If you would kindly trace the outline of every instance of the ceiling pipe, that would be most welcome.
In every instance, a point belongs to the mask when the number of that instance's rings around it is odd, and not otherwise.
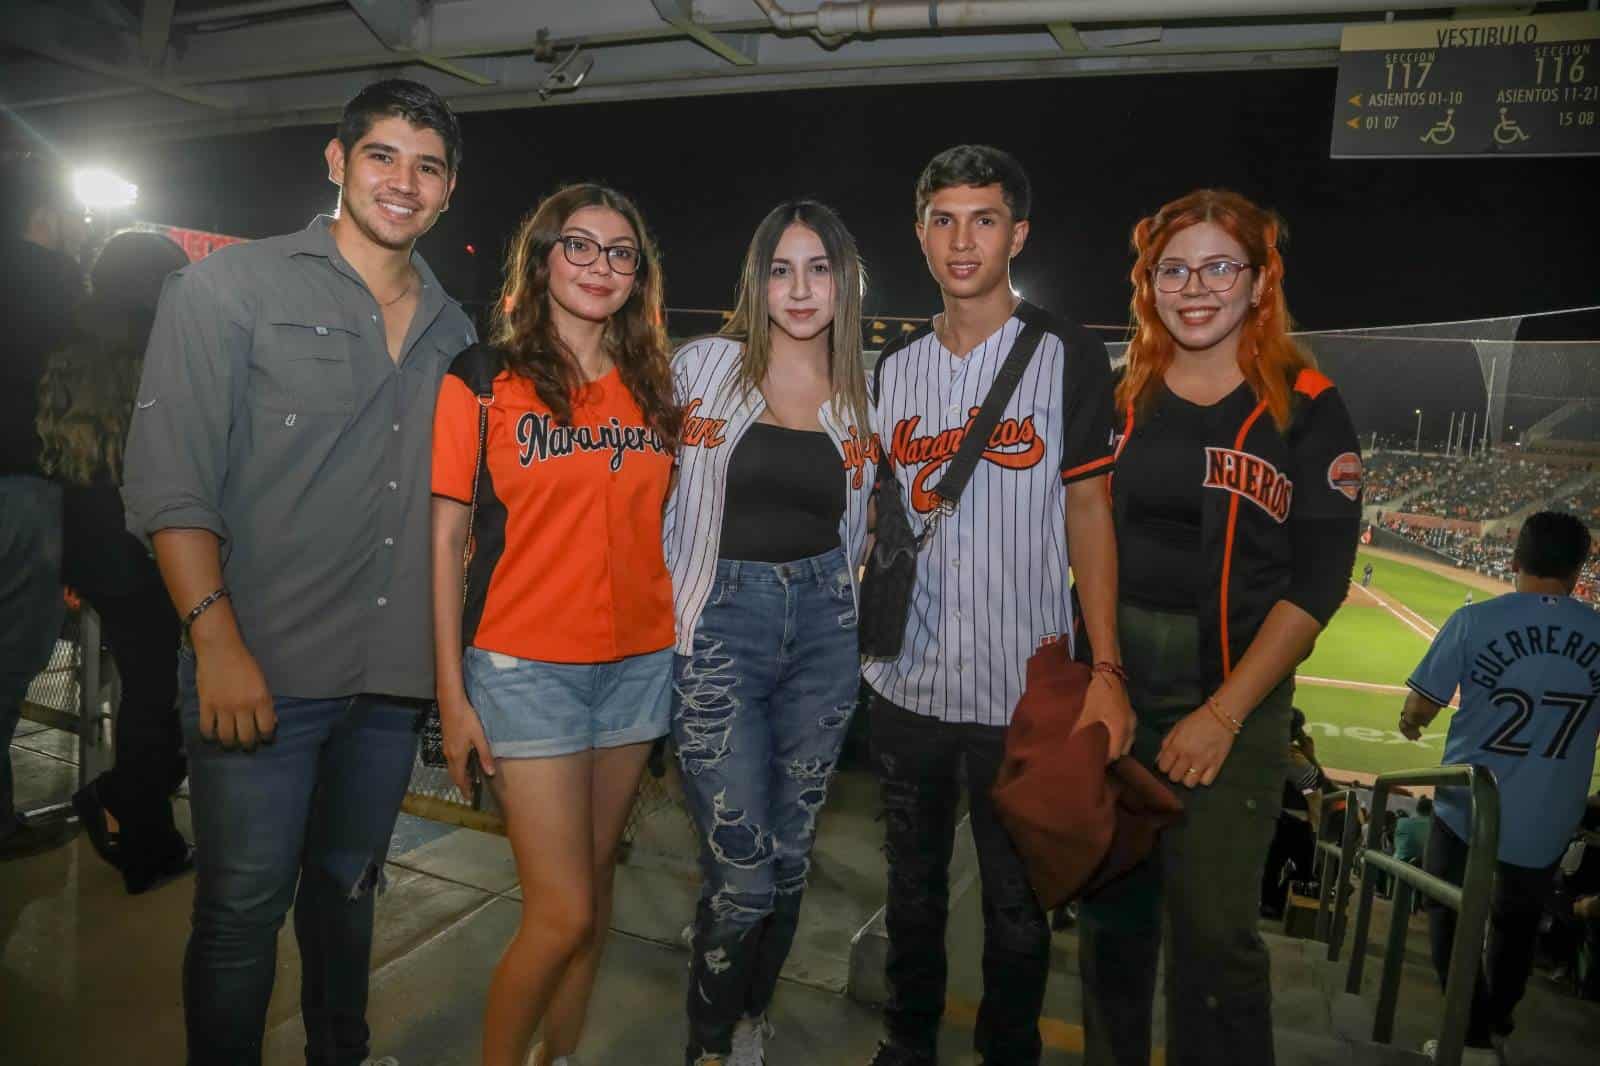
[[[853,36],[898,32],[957,30],[1072,22],[1155,20],[1178,22],[1218,18],[1360,13],[1440,7],[1439,0],[1262,0],[825,0],[813,11],[790,11],[777,0],[754,0],[779,32],[808,32],[837,41]],[[1504,6],[1499,0],[1456,0],[1455,8]]]

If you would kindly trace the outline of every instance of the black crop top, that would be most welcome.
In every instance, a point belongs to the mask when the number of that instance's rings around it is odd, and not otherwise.
[[[827,432],[796,430],[757,421],[739,441],[729,462],[719,552],[720,558],[779,563],[821,555],[841,546],[839,526],[845,508],[846,488],[841,456]]]

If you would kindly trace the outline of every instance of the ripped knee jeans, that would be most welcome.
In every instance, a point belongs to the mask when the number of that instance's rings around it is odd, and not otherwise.
[[[854,592],[842,551],[783,564],[720,560],[712,595],[695,629],[692,654],[676,656],[672,729],[688,804],[700,832],[703,884],[696,915],[687,1004],[690,1033],[686,1062],[728,1053],[737,1021],[765,1014],[794,937],[819,816],[855,703],[859,682]]]
[[[355,1066],[368,1056],[369,1033],[365,1018],[375,896],[383,885],[383,864],[414,759],[419,702],[374,696],[276,700],[278,723],[275,741],[252,752],[226,751],[199,736],[193,660],[186,651],[179,668],[180,712],[189,763],[197,874],[193,924],[185,955],[183,985],[190,1066],[254,1066],[258,1063],[275,972],[277,935],[291,906],[302,960],[301,997],[307,1041],[307,1062],[316,1066]]]

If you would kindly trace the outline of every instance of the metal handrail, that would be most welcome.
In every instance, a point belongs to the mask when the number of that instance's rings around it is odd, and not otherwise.
[[[1342,792],[1326,794],[1315,844],[1322,858],[1322,867],[1319,877],[1319,903],[1315,934],[1316,938],[1328,942],[1327,957],[1329,961],[1337,961],[1345,930],[1351,881],[1350,874],[1359,842],[1358,819],[1350,813],[1360,809],[1356,790],[1349,789]],[[1327,823],[1334,812],[1329,801],[1342,797],[1346,814],[1340,840],[1336,843],[1326,840]],[[1332,862],[1338,865],[1330,871]]]
[[[1364,867],[1345,992],[1359,996],[1378,874],[1385,871],[1397,880],[1372,1032],[1374,1043],[1390,1043],[1414,891],[1459,912],[1452,946],[1436,1060],[1437,1066],[1459,1066],[1484,937],[1497,861],[1500,818],[1498,786],[1490,770],[1472,765],[1453,765],[1379,775],[1374,785],[1366,848],[1361,851]],[[1380,848],[1389,792],[1394,786],[1467,786],[1471,791],[1471,821],[1465,874],[1460,888],[1389,855]]]

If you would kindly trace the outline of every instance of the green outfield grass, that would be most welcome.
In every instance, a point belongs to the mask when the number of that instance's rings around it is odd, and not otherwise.
[[[1406,742],[1395,730],[1405,692],[1340,688],[1300,681],[1295,704],[1305,712],[1321,764],[1341,770],[1374,773],[1436,765],[1440,762],[1450,714],[1448,708],[1431,726],[1420,743]],[[1430,642],[1372,599],[1355,590],[1321,636],[1311,657],[1296,671],[1301,676],[1401,687],[1425,652]],[[1470,586],[1425,569],[1363,554],[1359,555],[1352,575],[1358,583],[1362,567],[1369,561],[1374,565],[1373,590],[1390,602],[1409,607],[1438,627],[1463,603]],[[1493,593],[1473,588],[1475,603],[1493,597]],[[1594,786],[1600,788],[1600,773],[1594,774]]]

